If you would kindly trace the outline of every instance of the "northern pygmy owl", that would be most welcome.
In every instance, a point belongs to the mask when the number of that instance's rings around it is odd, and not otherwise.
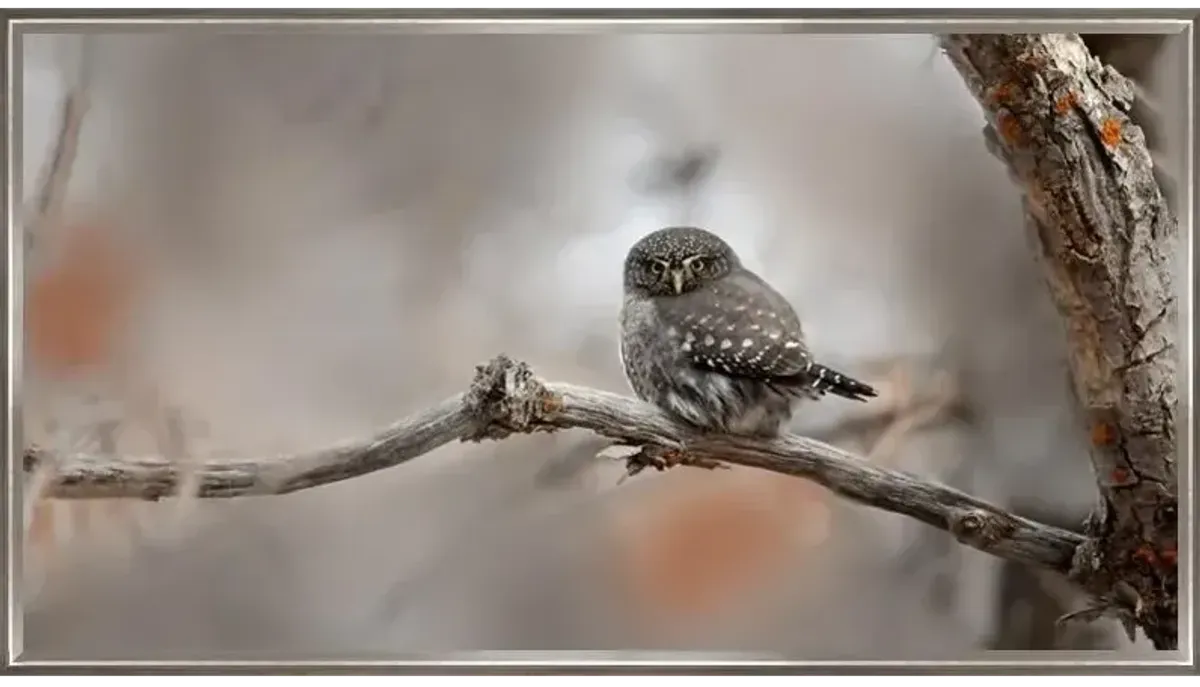
[[[694,227],[669,227],[644,236],[630,250],[624,263],[624,299],[621,315],[621,356],[625,374],[635,394],[683,423],[701,431],[757,436],[775,436],[792,416],[795,403],[801,399],[817,399],[828,393],[859,401],[877,395],[872,387],[814,361],[808,350],[798,316],[787,300],[756,274],[744,267],[732,247],[713,233]]]

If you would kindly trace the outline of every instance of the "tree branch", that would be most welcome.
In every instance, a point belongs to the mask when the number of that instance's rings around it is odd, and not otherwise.
[[[878,467],[832,446],[795,435],[768,441],[726,436],[700,436],[683,429],[653,407],[631,398],[568,384],[541,382],[525,365],[501,356],[479,369],[471,389],[389,427],[376,437],[308,454],[257,461],[209,462],[195,468],[199,496],[213,498],[287,493],[344,480],[403,463],[450,442],[502,439],[512,434],[583,428],[630,445],[645,445],[686,453],[687,459],[725,461],[809,479],[850,500],[908,516],[949,532],[966,544],[1001,557],[1066,573],[1082,537],[1075,533],[1027,520],[946,486],[926,482],[908,474]],[[24,470],[30,472],[52,458],[58,468],[45,493],[58,498],[131,498],[156,499],[176,493],[181,479],[181,467],[166,459],[74,455],[53,457],[34,446],[24,451]]]
[[[1091,457],[1103,505],[1086,528],[1090,540],[1079,550],[1071,576],[1103,600],[1100,609],[1116,614],[1128,627],[1140,626],[1157,649],[1177,648],[1177,580],[1178,482],[1175,468],[1177,303],[1173,280],[1178,226],[1154,177],[1154,166],[1142,131],[1128,116],[1134,97],[1133,83],[1094,58],[1076,34],[964,35],[944,36],[943,47],[987,115],[986,139],[1023,191],[1029,224],[1054,300],[1067,325],[1070,364],[1076,393],[1090,426]]]

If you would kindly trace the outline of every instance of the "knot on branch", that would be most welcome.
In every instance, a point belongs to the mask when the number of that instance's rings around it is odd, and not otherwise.
[[[464,400],[464,405],[474,424],[474,428],[463,439],[476,442],[488,439],[502,439],[515,433],[528,433],[539,430],[539,421],[559,407],[560,402],[533,373],[528,365],[501,354],[486,364],[477,366],[475,378]]]
[[[23,472],[27,475],[31,475],[44,465],[48,464],[53,458],[52,454],[37,445],[31,444],[26,447],[23,452]]]
[[[973,509],[953,514],[949,520],[949,530],[960,542],[970,545],[985,551],[1010,538],[1014,529],[1013,525],[1008,519],[993,513],[977,509]]]

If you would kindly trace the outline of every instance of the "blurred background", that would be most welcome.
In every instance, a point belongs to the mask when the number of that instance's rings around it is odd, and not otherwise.
[[[931,35],[294,35],[217,31],[23,37],[22,195],[32,209],[61,135],[65,97],[87,90],[70,182],[26,238],[23,439],[60,449],[160,454],[182,462],[297,453],[372,432],[466,387],[476,365],[503,351],[548,377],[625,393],[615,345],[622,259],[634,239],[665,224],[694,223],[718,232],[797,305],[819,356],[880,386],[882,397],[861,407],[832,399],[799,412],[793,428],[1062,526],[1077,528],[1096,496],[1067,381],[1062,329],[1027,243],[1017,190],[983,145],[981,113]],[[395,469],[288,496],[224,501],[58,502],[35,499],[42,475],[26,484],[25,658],[390,657],[459,650],[679,650],[752,652],[808,659],[956,659],[987,649],[1108,648],[1139,653],[1110,623],[1055,631],[1054,618],[1083,604],[1063,581],[968,550],[915,521],[840,503],[805,481],[744,469],[643,474],[617,485],[624,467],[597,454],[606,444],[582,432],[445,447]],[[1144,90],[1139,109],[1169,190],[1182,174],[1184,41],[1161,36],[1088,37]]]

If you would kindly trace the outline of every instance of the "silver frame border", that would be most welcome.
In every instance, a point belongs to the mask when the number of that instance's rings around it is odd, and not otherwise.
[[[5,668],[25,673],[126,673],[131,672],[175,673],[184,668],[203,673],[419,673],[428,672],[532,674],[595,673],[838,673],[855,672],[922,673],[934,670],[957,673],[994,672],[1092,672],[1101,667],[1115,667],[1121,672],[1179,672],[1179,667],[1195,665],[1196,533],[1193,374],[1196,246],[1192,240],[1197,207],[1195,169],[1199,157],[1196,145],[1195,39],[1198,9],[1180,10],[963,10],[951,12],[932,10],[681,10],[516,11],[508,10],[279,11],[195,10],[153,10],[3,11],[7,30],[5,81],[6,124],[5,208],[9,230],[6,294],[5,380],[6,412],[2,424],[8,468],[0,472],[0,490],[5,494],[5,540],[0,561],[4,565],[6,622],[0,630],[5,646]],[[1180,206],[1192,211],[1179,217],[1182,235],[1189,240],[1186,322],[1181,340],[1188,354],[1180,367],[1181,414],[1188,422],[1180,441],[1187,457],[1180,472],[1184,502],[1180,522],[1188,547],[1182,559],[1184,578],[1180,587],[1181,649],[1169,659],[1155,661],[1103,660],[1107,652],[1004,652],[1006,660],[996,660],[994,651],[977,661],[810,661],[717,659],[711,654],[606,654],[566,652],[460,654],[363,661],[20,661],[23,618],[19,607],[20,490],[10,490],[24,472],[17,463],[20,438],[21,328],[23,321],[22,274],[23,236],[14,221],[14,200],[22,197],[15,161],[20,159],[21,53],[17,49],[22,34],[57,32],[129,32],[171,26],[173,30],[205,30],[211,25],[252,27],[265,30],[381,31],[396,33],[583,33],[616,32],[701,33],[905,33],[1039,31],[1087,31],[1097,33],[1187,33],[1188,148],[1180,188]]]

